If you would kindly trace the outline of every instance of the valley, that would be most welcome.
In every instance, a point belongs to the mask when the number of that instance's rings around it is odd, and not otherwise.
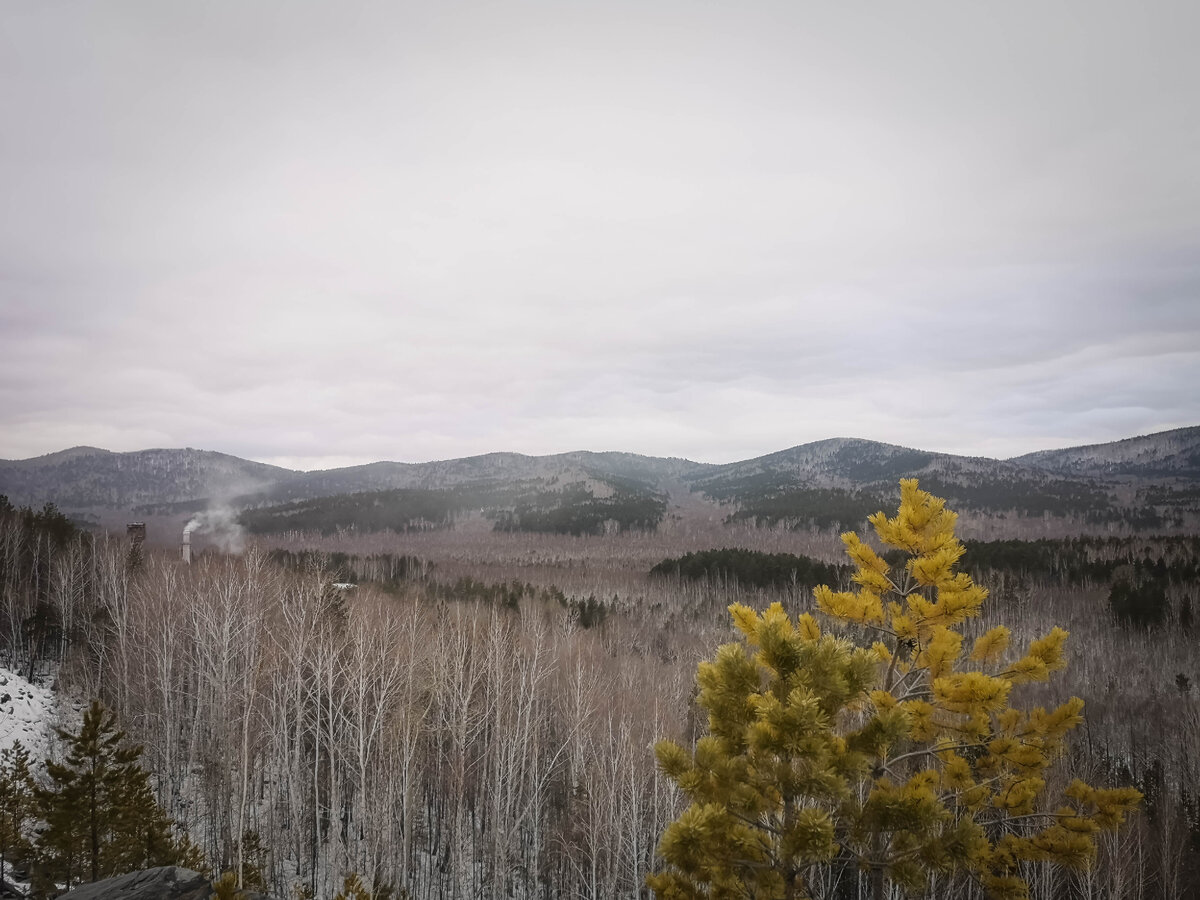
[[[704,732],[694,682],[697,665],[733,636],[726,607],[736,602],[761,610],[777,602],[792,616],[814,611],[814,586],[851,587],[840,530],[863,530],[868,513],[895,508],[899,479],[913,474],[961,513],[962,568],[991,592],[982,617],[966,626],[971,638],[1003,623],[1022,647],[1056,625],[1069,630],[1066,671],[1049,683],[1022,686],[1022,704],[1048,706],[1080,696],[1087,720],[1056,779],[1076,773],[1098,784],[1135,784],[1147,799],[1129,827],[1102,840],[1087,875],[1030,863],[1034,897],[1195,897],[1200,890],[1200,753],[1198,628],[1200,428],[1007,461],[955,457],[851,440],[824,441],[725,467],[620,454],[492,455],[419,465],[385,463],[319,473],[290,472],[200,451],[72,452],[0,465],[0,493],[12,492],[0,515],[0,664],[64,698],[64,725],[93,698],[102,699],[141,746],[161,806],[211,867],[283,896],[333,896],[350,873],[381,897],[637,897],[656,865],[655,845],[682,798],[657,768],[651,747],[663,738],[692,743]],[[968,880],[947,878],[930,895],[949,900],[976,896]],[[828,899],[857,897],[862,877],[831,878]],[[178,543],[185,525],[194,525],[194,562],[183,564]],[[145,522],[146,543],[132,544],[125,525]]]

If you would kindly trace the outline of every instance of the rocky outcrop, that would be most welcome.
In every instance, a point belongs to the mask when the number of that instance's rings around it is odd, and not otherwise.
[[[211,884],[205,876],[192,870],[174,866],[165,866],[135,872],[83,885],[61,896],[59,900],[133,900],[206,900],[212,893]]]

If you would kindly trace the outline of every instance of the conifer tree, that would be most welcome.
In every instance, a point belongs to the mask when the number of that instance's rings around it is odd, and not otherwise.
[[[868,519],[881,543],[906,558],[895,567],[853,532],[841,536],[854,569],[852,590],[815,589],[816,605],[846,634],[865,637],[860,643],[824,632],[807,612],[794,621],[777,603],[761,614],[737,603],[729,608],[742,641],[723,646],[698,669],[699,704],[707,710],[709,731],[690,752],[668,740],[655,747],[660,765],[692,803],[664,833],[658,849],[668,868],[647,880],[661,898],[799,898],[812,896],[818,866],[867,872],[875,899],[883,900],[889,882],[911,893],[922,891],[931,875],[967,871],[993,898],[1025,898],[1029,890],[1021,869],[1028,862],[1045,861],[1072,868],[1085,868],[1094,856],[1097,832],[1117,828],[1141,798],[1133,788],[1097,789],[1077,779],[1055,800],[1047,796],[1046,775],[1082,718],[1082,701],[1074,697],[1053,710],[1012,706],[1013,689],[1064,668],[1065,630],[1054,628],[1014,661],[1008,661],[1009,629],[999,625],[979,635],[967,649],[964,626],[979,615],[988,592],[954,569],[964,550],[955,536],[956,515],[911,480],[903,480],[899,512],[891,519],[880,512]]]
[[[68,743],[63,763],[47,761],[47,769],[52,785],[36,791],[46,825],[40,841],[40,861],[44,876],[69,884],[96,880],[151,866],[178,863],[183,849],[171,834],[171,822],[155,801],[146,772],[137,764],[143,748],[125,745],[125,733],[117,728],[115,716],[95,700],[84,716],[79,733],[58,730],[59,737]]]
[[[237,848],[236,856],[241,859],[240,880],[239,889],[266,893],[268,889],[268,875],[270,867],[268,857],[269,850],[259,833],[253,830],[247,830],[243,834]]]
[[[238,887],[237,873],[231,870],[227,870],[222,875],[211,882],[212,890],[210,897],[214,900],[237,900],[259,893],[250,887]]]
[[[9,864],[26,855],[30,849],[26,834],[27,825],[35,816],[34,790],[35,785],[30,766],[30,755],[19,740],[11,746],[0,751],[0,889],[6,882]]]
[[[237,874],[231,870],[227,870],[211,882],[212,886],[212,899],[217,900],[236,900],[239,892],[237,885]]]
[[[362,882],[360,876],[355,872],[350,872],[344,877],[342,887],[334,900],[373,900],[373,896]]]

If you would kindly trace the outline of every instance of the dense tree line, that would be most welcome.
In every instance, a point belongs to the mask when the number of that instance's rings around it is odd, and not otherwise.
[[[362,583],[401,596],[409,592],[414,582],[419,582],[427,598],[452,602],[468,602],[519,610],[523,603],[535,603],[543,607],[554,604],[574,615],[580,627],[587,628],[602,624],[610,611],[609,606],[593,594],[583,597],[569,597],[555,586],[539,587],[519,580],[487,582],[464,576],[448,581],[430,577],[435,569],[430,563],[413,556],[383,553],[362,555],[342,552],[292,551],[275,548],[266,553],[270,562],[291,573],[315,575],[332,583],[335,589],[346,589]]]
[[[1061,583],[1073,585],[1110,580],[1120,568],[1133,565],[1153,565],[1173,581],[1180,583],[1196,579],[1200,572],[1200,538],[1192,535],[1148,538],[1110,537],[1079,537],[1059,539],[980,541],[965,540],[964,566],[974,573],[990,571],[1038,575]]]
[[[876,482],[883,481],[891,485],[899,479],[922,469],[936,458],[935,453],[912,449],[897,449],[889,455],[873,457],[855,446],[844,446],[833,454],[837,471],[843,476],[859,482]]]
[[[649,488],[629,479],[613,477],[610,494],[599,495],[583,482],[559,486],[544,484],[503,484],[441,489],[400,489],[326,497],[246,510],[239,515],[239,521],[251,534],[277,534],[283,532],[308,532],[328,535],[353,532],[420,531],[450,527],[459,518],[477,510],[493,521],[495,530],[556,533],[580,535],[604,533],[610,527],[619,531],[655,529],[665,513],[666,499]]]
[[[726,517],[727,522],[748,522],[759,527],[783,526],[793,528],[843,529],[856,527],[881,506],[879,499],[871,493],[834,488],[817,488],[805,485],[786,473],[769,472],[705,485],[702,489],[706,495],[721,503],[736,505],[736,509]]]
[[[727,517],[727,522],[749,522],[758,527],[769,527],[781,524],[791,528],[843,529],[858,526],[878,505],[869,497],[838,489],[825,489],[808,488],[783,491],[777,494],[752,498],[742,502],[739,509]]]
[[[957,472],[953,469],[926,474],[922,480],[935,492],[950,499],[958,508],[985,514],[1067,519],[1095,526],[1120,525],[1137,531],[1181,525],[1183,513],[1191,511],[1194,491],[1167,485],[1142,489],[1134,506],[1118,502],[1105,484],[1054,477],[1037,478],[1024,474],[1009,478],[989,477],[973,471]],[[693,479],[693,487],[717,502],[735,507],[727,522],[749,522],[762,527],[781,525],[792,528],[855,529],[882,505],[880,498],[888,487],[877,480],[878,474],[895,468],[891,462],[865,462],[846,468],[847,477],[860,484],[854,489],[814,487],[802,477],[789,471],[769,471],[734,477],[704,477]]]
[[[1012,511],[1025,516],[1052,516],[1085,515],[1103,521],[1122,516],[1124,511],[1116,509],[1105,488],[1090,482],[1053,479],[1035,481],[1023,478],[985,478],[975,474],[960,479],[934,474],[921,478],[931,491],[948,498],[963,508],[993,511]]]
[[[1189,486],[1185,484],[1172,483],[1153,485],[1138,489],[1138,498],[1145,504],[1157,506],[1195,508],[1200,507],[1200,486]]]
[[[740,548],[724,548],[689,553],[677,558],[668,558],[655,565],[650,571],[651,576],[664,577],[674,576],[691,580],[729,581],[746,587],[783,589],[792,588],[812,588],[819,584],[840,582],[849,572],[848,567],[825,563],[806,556],[787,553],[768,553]]]
[[[395,587],[425,576],[432,569],[429,563],[412,555],[385,553],[359,554],[340,552],[322,552],[314,550],[293,551],[280,548],[272,548],[266,553],[269,561],[287,571],[297,574],[318,574],[333,582],[354,584],[367,581],[386,587]]]
[[[1192,629],[1195,612],[1193,596],[1200,576],[1200,537],[1134,538],[1103,538],[1087,537],[1056,540],[966,542],[965,568],[975,574],[1002,573],[1038,578],[1045,582],[1069,585],[1098,584],[1107,585],[1110,610],[1121,623],[1143,627],[1162,625],[1173,622],[1185,630]]]
[[[23,668],[30,676],[45,659],[60,657],[72,631],[82,625],[76,614],[82,594],[92,589],[95,576],[92,557],[92,540],[51,503],[39,510],[13,506],[6,497],[0,496],[0,630],[0,662],[11,668]]]
[[[390,530],[400,532],[449,526],[455,516],[471,508],[471,497],[458,492],[445,490],[396,489],[385,491],[325,497],[242,511],[238,520],[251,534],[267,534],[285,531],[300,531],[330,534],[351,530],[368,532]]]
[[[633,530],[651,531],[657,527],[666,511],[666,501],[661,495],[618,489],[609,496],[595,496],[590,490],[576,489],[565,492],[561,497],[547,497],[539,504],[523,503],[510,510],[499,511],[496,515],[495,530],[505,532],[517,531],[583,535],[600,535],[611,529],[622,532]]]
[[[1124,623],[1145,628],[1164,624],[1172,614],[1172,605],[1168,595],[1170,584],[1165,576],[1158,571],[1156,566],[1144,568],[1140,563],[1134,565],[1131,571],[1114,581],[1109,593],[1109,605],[1116,618]],[[1193,625],[1193,613],[1190,597],[1184,596],[1179,604],[1178,615],[1180,626],[1184,631],[1190,631]]]

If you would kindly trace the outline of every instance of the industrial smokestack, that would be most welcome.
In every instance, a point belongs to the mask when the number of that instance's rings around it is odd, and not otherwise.
[[[198,516],[194,516],[185,526],[183,530],[182,541],[182,559],[185,564],[190,564],[192,560],[191,547],[191,533],[202,525],[202,519]]]

